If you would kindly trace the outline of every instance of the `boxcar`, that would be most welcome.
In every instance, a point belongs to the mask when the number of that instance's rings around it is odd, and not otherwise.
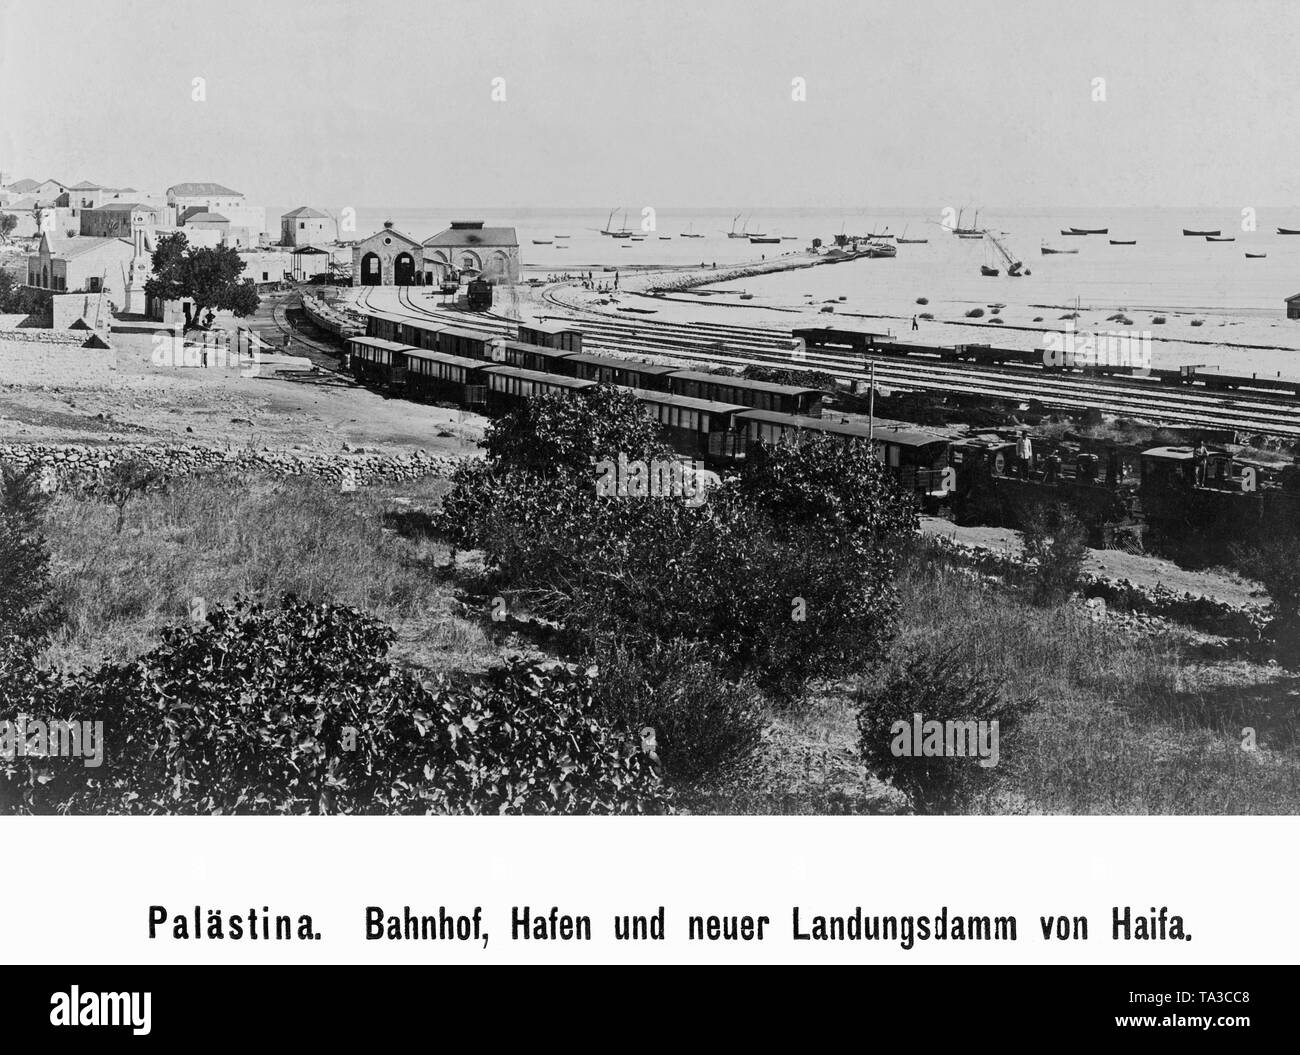
[[[518,340],[524,343],[576,353],[581,353],[583,345],[583,335],[581,330],[562,324],[534,322],[518,324]]]
[[[489,411],[493,413],[508,410],[531,397],[555,392],[572,393],[581,391],[595,386],[595,382],[576,379],[503,365],[484,365],[481,370],[486,386],[486,400]]]
[[[760,381],[720,374],[683,370],[677,370],[668,375],[668,388],[673,394],[725,403],[739,404],[756,409],[788,414],[819,417],[822,411],[823,394],[820,390]]]
[[[348,349],[351,372],[359,381],[399,388],[404,382],[406,365],[406,353],[413,350],[407,345],[375,337],[355,337],[348,340]]]
[[[668,443],[679,453],[694,458],[699,457],[712,461],[727,460],[735,455],[734,419],[744,406],[635,388],[634,394],[663,427]]]
[[[405,381],[407,395],[413,398],[450,400],[467,406],[481,405],[486,402],[486,389],[481,371],[485,365],[482,361],[418,349],[408,349],[405,354],[407,366]]]
[[[652,391],[668,392],[668,378],[677,368],[669,366],[588,354],[572,354],[565,359],[564,366],[572,376],[617,385]]]
[[[820,350],[835,354],[865,354],[869,348],[881,341],[889,339],[889,335],[837,327],[807,327],[792,330],[792,338],[804,340],[807,350]]]

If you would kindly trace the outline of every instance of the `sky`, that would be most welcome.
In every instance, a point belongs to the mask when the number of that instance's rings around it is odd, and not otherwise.
[[[252,203],[326,208],[479,205],[527,207],[817,207],[934,206],[1039,207],[1287,205],[1300,200],[1300,138],[1292,130],[1294,100],[1300,97],[1300,2],[1266,0],[1071,0],[887,0],[446,0],[400,3],[387,0],[98,0],[0,0],[0,170],[10,175],[162,190],[176,182],[212,180],[244,192]]]

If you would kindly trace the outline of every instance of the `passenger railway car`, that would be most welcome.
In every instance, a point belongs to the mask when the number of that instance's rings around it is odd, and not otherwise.
[[[793,439],[804,433],[815,433],[864,442],[873,439],[882,461],[894,477],[907,489],[937,496],[945,495],[944,481],[948,460],[949,441],[933,434],[917,431],[878,427],[872,430],[866,424],[834,421],[823,418],[790,415],[760,410],[743,410],[734,415],[737,428],[742,433],[746,447],[760,442],[775,444]]]
[[[501,339],[498,335],[486,332],[448,326],[437,330],[437,350],[445,354],[484,361],[492,361],[491,349],[494,342]]]
[[[739,453],[733,428],[735,416],[746,408],[742,406],[654,391],[633,389],[634,394],[659,422],[670,445],[679,453],[714,461],[732,459]]]
[[[567,356],[562,364],[571,376],[645,390],[666,392],[669,388],[669,377],[676,371],[675,367],[614,358],[589,354],[573,354]]]
[[[531,397],[556,392],[578,392],[594,387],[596,382],[582,380],[505,365],[484,365],[481,370],[486,386],[486,403],[490,413],[507,411]]]
[[[399,387],[405,383],[406,353],[411,350],[409,346],[380,338],[358,336],[348,340],[349,365],[353,376],[362,382],[390,387]]]
[[[757,409],[797,415],[819,417],[822,412],[823,394],[820,390],[760,381],[721,374],[683,370],[677,370],[668,375],[668,390],[674,394],[726,403],[739,404]]]
[[[583,349],[583,334],[581,330],[561,324],[537,322],[518,324],[518,340],[529,344],[566,351],[572,353],[581,353]]]
[[[406,348],[404,353],[406,361],[405,385],[407,394],[412,398],[432,400],[448,400],[468,406],[478,406],[486,403],[486,388],[482,371],[487,364],[481,361],[422,349]]]
[[[492,354],[495,362],[499,349],[505,364],[533,371],[565,375],[569,373],[565,361],[572,354],[566,351],[515,341],[504,341],[494,346]]]

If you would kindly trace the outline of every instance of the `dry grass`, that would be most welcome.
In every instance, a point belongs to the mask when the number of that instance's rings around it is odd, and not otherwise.
[[[115,510],[109,505],[70,495],[59,496],[46,522],[56,588],[67,611],[67,623],[48,648],[46,659],[65,668],[134,656],[150,648],[160,627],[188,619],[192,598],[201,598],[209,608],[242,594],[272,602],[289,591],[314,601],[330,600],[367,609],[394,626],[399,636],[394,657],[434,669],[482,669],[497,653],[476,621],[462,618],[454,592],[447,548],[418,533],[422,506],[432,506],[446,484],[430,480],[360,489],[348,494],[313,479],[224,474],[178,481],[168,493],[136,499],[128,508],[123,532],[114,532]]]

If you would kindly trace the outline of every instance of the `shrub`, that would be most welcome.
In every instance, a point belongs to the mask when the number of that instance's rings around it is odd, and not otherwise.
[[[1300,562],[1295,561],[1294,540],[1276,538],[1248,550],[1234,552],[1234,563],[1246,574],[1264,585],[1271,601],[1270,622],[1266,631],[1273,643],[1280,663],[1289,669],[1300,670]]]
[[[917,297],[915,303],[922,306],[928,305],[929,301],[927,297]]]
[[[455,682],[445,676],[426,683],[389,665],[385,654],[395,635],[389,627],[352,607],[307,604],[289,595],[277,611],[244,600],[212,612],[205,623],[166,628],[161,646],[130,664],[110,665],[71,679],[19,669],[4,687],[0,718],[102,720],[108,748],[103,766],[84,766],[80,760],[20,756],[0,761],[0,812],[118,814],[485,813],[650,812],[665,808],[664,793],[637,739],[592,715],[591,686],[583,676],[521,664],[497,671],[481,682]]]
[[[598,656],[599,670],[594,694],[599,712],[614,723],[632,729],[651,729],[667,778],[674,783],[694,781],[752,754],[762,740],[763,720],[761,698],[753,685],[724,678],[707,647],[679,639],[665,643],[652,642],[638,651],[617,640],[609,643]]]
[[[934,315],[932,313],[924,312],[919,315],[919,319],[924,320],[931,321],[934,319]]]
[[[1087,535],[1084,527],[1067,506],[1059,505],[1050,509],[1039,507],[1031,511],[1025,519],[1023,537],[1025,556],[1036,565],[1029,572],[1029,594],[1034,604],[1045,605],[1059,604],[1078,589],[1083,562],[1087,554]]]
[[[33,471],[18,472],[6,464],[0,467],[0,638],[28,642],[41,640],[61,622],[62,614],[58,603],[51,598],[50,557],[41,528],[51,497],[41,490],[37,473]]]
[[[982,318],[985,313],[983,308],[976,307],[969,310],[964,315],[969,318]]]
[[[916,813],[953,813],[972,806],[978,793],[989,787],[1007,739],[1013,737],[1027,704],[1012,704],[1003,698],[1000,678],[989,672],[964,666],[954,657],[937,652],[916,652],[894,664],[880,685],[860,696],[857,711],[859,746],[865,765],[906,792]],[[965,754],[934,753],[933,726],[928,723],[939,723],[944,747],[950,725],[954,733],[952,747],[964,749]],[[916,716],[921,715],[923,733],[920,745],[912,742]],[[964,734],[985,729],[985,739],[966,739]],[[988,722],[983,728],[970,724]]]

